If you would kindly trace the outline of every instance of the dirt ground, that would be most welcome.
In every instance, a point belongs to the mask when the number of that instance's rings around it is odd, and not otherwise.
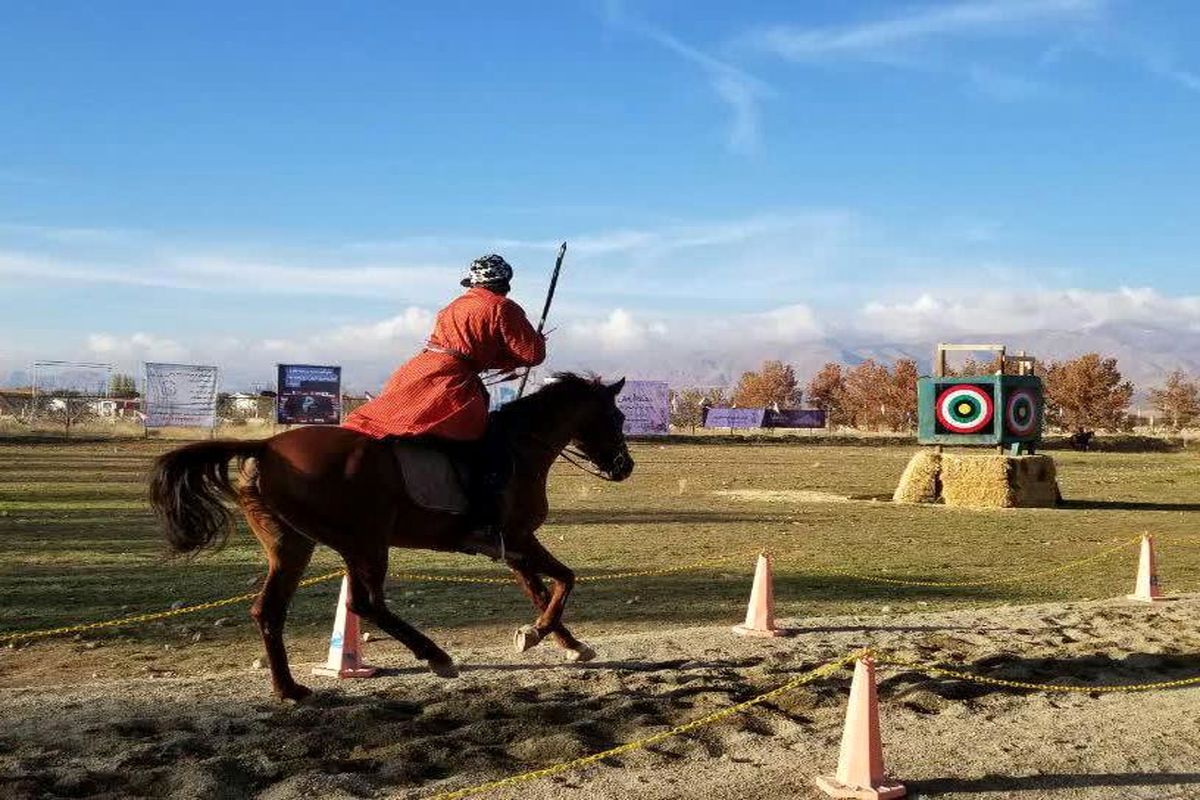
[[[901,447],[639,444],[635,477],[620,486],[602,485],[566,467],[555,471],[544,541],[584,577],[568,608],[568,623],[601,653],[591,665],[567,665],[549,643],[519,657],[507,644],[513,628],[533,615],[515,587],[405,580],[398,573],[500,575],[486,559],[396,552],[388,594],[392,606],[446,647],[463,665],[461,677],[447,682],[424,672],[391,640],[371,641],[365,651],[383,674],[361,683],[307,678],[318,694],[299,708],[272,700],[265,671],[250,666],[262,650],[243,603],[168,620],[0,648],[0,797],[424,798],[634,741],[770,690],[816,665],[866,645],[987,675],[1027,681],[1128,684],[1200,676],[1200,545],[1200,463],[1195,452],[1057,454],[1067,507],[996,512],[896,506],[885,501],[911,451]],[[917,796],[967,798],[1200,798],[1200,687],[1135,694],[1046,694],[994,689],[886,666],[879,672],[888,765]],[[243,532],[223,551],[192,562],[167,562],[143,499],[145,467],[165,443],[0,444],[0,635],[104,619],[254,591],[262,574],[261,554]],[[492,793],[492,797],[737,798],[815,797],[810,778],[834,768],[849,671],[762,707],[604,764]],[[898,586],[861,579],[862,574],[955,583],[1040,573],[1095,553],[1146,530],[1159,534],[1163,585],[1187,598],[1154,609],[1111,598],[1131,589],[1135,549],[1032,580],[982,586]],[[777,611],[798,635],[773,641],[740,639],[728,632],[745,607],[754,551],[774,552]],[[297,674],[304,676],[326,647],[337,581],[303,589],[292,609],[286,636]],[[684,572],[605,581],[606,576],[706,562]],[[310,575],[338,568],[329,554],[319,551]]]
[[[902,657],[1006,679],[1083,685],[1132,684],[1200,675],[1200,596],[1192,595],[1156,608],[1115,600],[947,612],[784,619],[795,635],[775,640],[742,639],[723,626],[666,629],[592,639],[601,656],[590,665],[567,665],[550,643],[520,657],[504,645],[459,649],[462,676],[446,681],[419,670],[399,646],[388,640],[370,641],[364,651],[384,674],[364,681],[309,680],[319,691],[310,703],[288,707],[268,699],[266,672],[248,667],[176,677],[86,681],[0,691],[0,795],[16,798],[98,797],[237,798],[422,798],[597,751],[669,728],[780,685],[799,672],[865,645]],[[1200,687],[1132,694],[1051,694],[1014,691],[928,676],[910,668],[880,667],[880,692],[888,769],[907,782],[914,798],[1188,798],[1200,795]],[[779,701],[598,766],[493,792],[492,797],[743,798],[817,797],[810,777],[834,769],[849,671],[795,691]]]

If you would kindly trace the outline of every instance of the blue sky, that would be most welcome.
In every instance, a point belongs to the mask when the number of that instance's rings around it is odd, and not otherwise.
[[[558,240],[572,242],[557,315],[556,351],[566,363],[652,365],[669,343],[705,330],[717,357],[731,339],[765,357],[829,337],[898,341],[1128,322],[1200,331],[1195,255],[1199,247],[1200,7],[1192,2],[1099,0],[962,0],[947,2],[611,2],[564,0],[551,3],[6,3],[0,33],[0,375],[35,358],[96,358],[128,366],[146,358],[216,361],[242,377],[268,373],[277,360],[322,359],[356,365],[359,382],[369,386],[414,348],[467,261],[496,248],[518,266],[518,298],[536,310]]]

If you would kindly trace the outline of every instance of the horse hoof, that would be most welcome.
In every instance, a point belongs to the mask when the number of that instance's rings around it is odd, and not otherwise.
[[[449,661],[429,661],[430,670],[436,675],[443,678],[456,678],[460,675],[457,665],[451,660]]]
[[[279,690],[277,693],[280,699],[286,702],[295,703],[302,703],[312,695],[312,690],[302,685],[296,684],[286,689]]]
[[[566,654],[566,658],[569,662],[576,663],[584,663],[593,660],[597,655],[595,650],[587,645],[582,645],[577,649],[568,650]]]
[[[518,628],[514,636],[514,646],[517,652],[522,653],[527,651],[536,645],[541,641],[542,636],[533,625],[527,625]]]

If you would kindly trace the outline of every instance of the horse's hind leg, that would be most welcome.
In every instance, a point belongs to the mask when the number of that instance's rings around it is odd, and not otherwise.
[[[289,604],[312,555],[314,543],[273,515],[265,506],[254,488],[248,486],[239,493],[239,503],[255,535],[259,540],[268,558],[268,571],[261,591],[251,607],[250,614],[258,624],[265,648],[275,694],[282,699],[299,701],[311,694],[311,690],[295,682],[290,671],[282,634]]]
[[[390,636],[404,644],[416,658],[426,661],[434,673],[442,677],[457,677],[458,672],[452,658],[436,644],[418,630],[394,614],[387,606],[384,589],[387,567],[387,552],[385,547],[381,552],[352,555],[343,554],[346,559],[349,582],[349,608],[353,613],[374,623]]]

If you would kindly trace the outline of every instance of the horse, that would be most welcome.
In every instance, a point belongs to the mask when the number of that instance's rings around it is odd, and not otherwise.
[[[539,613],[533,624],[519,628],[514,640],[519,652],[527,650],[550,634],[573,662],[591,660],[596,652],[573,636],[561,619],[576,577],[538,541],[536,534],[548,515],[547,482],[552,463],[561,455],[599,477],[617,482],[627,479],[635,467],[623,433],[624,416],[615,404],[625,379],[609,385],[597,379],[562,372],[546,386],[491,413],[489,423],[511,451],[513,470],[504,496],[500,541],[482,541],[471,532],[467,516],[424,508],[410,499],[390,443],[343,427],[301,427],[259,441],[213,440],[185,445],[159,456],[150,473],[150,500],[171,553],[188,556],[223,545],[234,525],[234,514],[224,501],[235,501],[264,550],[268,564],[266,577],[251,609],[265,647],[274,693],[283,700],[301,701],[312,692],[292,678],[282,635],[288,606],[318,543],[334,549],[345,562],[348,585],[347,607],[405,645],[439,677],[456,677],[456,664],[444,650],[389,609],[383,592],[390,547],[486,555],[506,564]],[[228,465],[238,458],[242,480],[235,486]]]

